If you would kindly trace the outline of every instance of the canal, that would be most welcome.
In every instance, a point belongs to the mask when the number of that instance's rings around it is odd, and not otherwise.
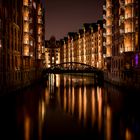
[[[122,90],[115,87],[109,84],[105,83],[102,85],[97,85],[95,82],[93,77],[88,75],[57,75],[51,74],[45,82],[31,87],[13,94],[0,97],[0,140],[5,140],[9,139],[18,140],[36,140],[59,139],[81,139],[108,140],[140,140],[140,101],[139,94],[128,90]]]

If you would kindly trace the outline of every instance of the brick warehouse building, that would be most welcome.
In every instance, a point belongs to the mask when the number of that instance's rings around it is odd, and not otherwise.
[[[74,32],[70,32],[68,33],[68,37],[63,38],[63,42],[60,53],[61,52],[64,52],[60,54],[61,58],[60,61],[61,63],[66,62],[77,62],[87,64],[103,70],[104,66],[103,53],[103,24],[102,20],[100,20],[96,22],[98,23],[85,23],[84,22],[82,30],[80,28],[78,33]]]
[[[43,67],[44,51],[44,26],[45,22],[44,17],[44,11],[41,2],[38,0],[5,0],[1,0],[0,7],[0,64],[0,93],[9,92],[18,88],[29,85],[30,84],[34,81],[40,78],[41,71]]]
[[[105,38],[106,56],[105,60],[107,68],[105,72],[105,79],[112,82],[116,84],[124,85],[131,84],[132,85],[134,81],[136,86],[139,86],[140,78],[140,45],[139,47],[140,41],[140,37],[139,32],[140,34],[139,24],[140,26],[139,1],[137,0],[114,0],[116,1],[110,0],[106,0],[104,5],[103,8],[103,16],[105,23],[104,21]]]

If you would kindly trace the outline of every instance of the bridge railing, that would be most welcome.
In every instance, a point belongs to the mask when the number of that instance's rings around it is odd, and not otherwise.
[[[90,65],[82,63],[76,62],[63,62],[65,63],[55,64],[50,67],[50,69],[59,68],[69,70],[67,69],[72,70],[78,69],[76,70],[90,69],[98,69]]]

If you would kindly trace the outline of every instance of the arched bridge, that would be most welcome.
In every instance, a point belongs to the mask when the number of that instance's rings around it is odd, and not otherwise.
[[[76,62],[63,62],[65,63],[55,64],[50,67],[51,68],[47,68],[43,71],[46,75],[46,73],[93,73],[96,75],[94,76],[101,77],[103,75],[101,70],[98,69],[90,65],[82,63]]]
[[[97,71],[98,69],[94,67],[93,67],[90,65],[82,63],[76,62],[63,62],[65,63],[56,64],[52,65],[49,69],[48,67],[48,70],[54,70],[52,71],[58,70],[56,71],[60,70],[64,70],[69,71],[67,70],[72,71],[80,71],[78,70],[82,71],[80,70],[84,71],[88,71],[92,70],[93,72],[93,70]]]

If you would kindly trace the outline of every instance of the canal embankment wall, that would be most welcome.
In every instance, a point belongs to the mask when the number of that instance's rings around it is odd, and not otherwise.
[[[114,76],[111,72],[105,71],[103,72],[104,74],[103,73],[104,77],[104,81],[114,85],[120,87],[127,89],[136,90],[140,90],[140,70],[136,69],[137,70],[130,71],[126,71],[120,75],[116,75]]]
[[[27,74],[24,70],[22,74],[21,72],[21,78],[19,79],[15,78],[13,79],[9,79],[9,81],[4,81],[6,82],[1,83],[0,90],[0,96],[3,96],[15,93],[26,88],[27,88],[40,82],[43,80],[42,71],[42,69],[34,71],[27,72],[29,73]]]

